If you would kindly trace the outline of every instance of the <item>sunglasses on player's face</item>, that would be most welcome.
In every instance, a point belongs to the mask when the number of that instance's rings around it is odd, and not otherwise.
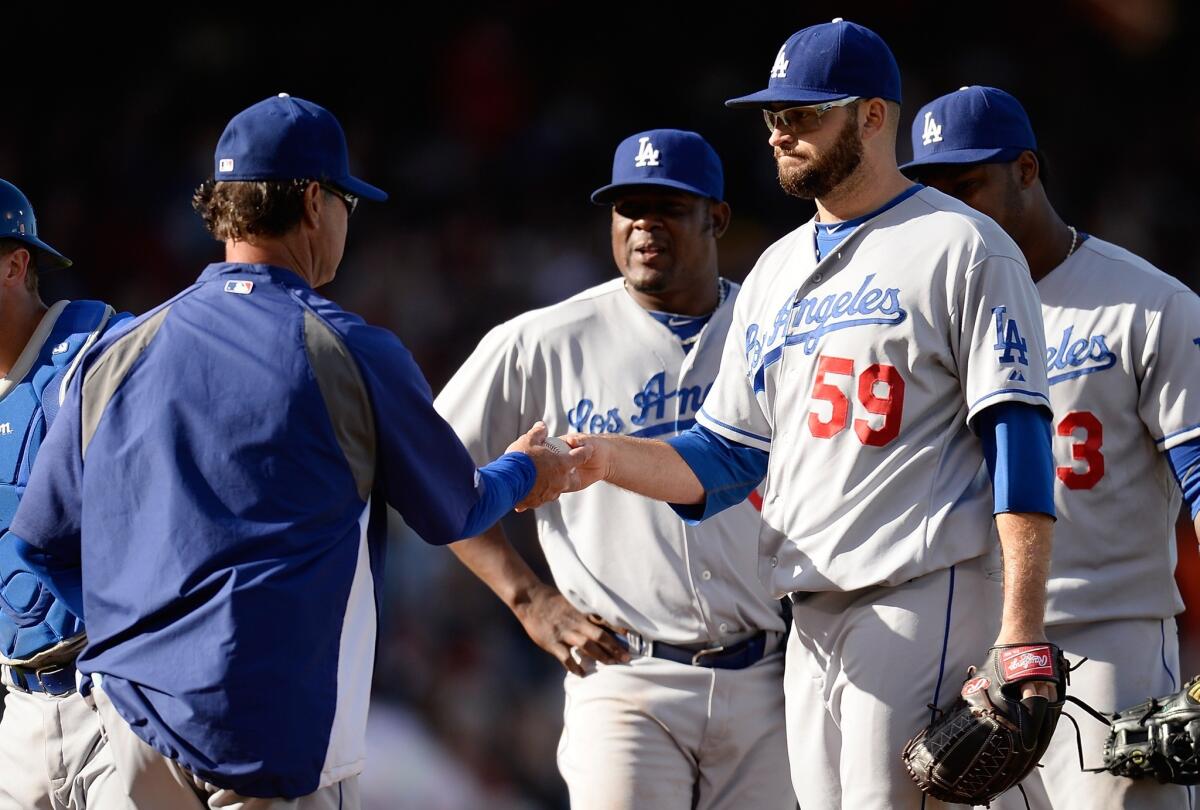
[[[861,99],[860,97],[850,96],[843,99],[814,105],[798,106],[776,111],[768,109],[762,110],[766,125],[771,132],[776,129],[801,134],[817,131],[821,126],[821,118],[823,114],[833,108],[846,106]]]
[[[344,191],[326,183],[319,184],[322,189],[342,200],[347,209],[348,217],[353,214],[356,209],[359,200],[358,196]]]

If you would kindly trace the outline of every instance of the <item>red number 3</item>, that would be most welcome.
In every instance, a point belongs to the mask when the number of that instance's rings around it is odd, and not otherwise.
[[[1077,441],[1071,445],[1071,456],[1073,460],[1087,462],[1084,472],[1078,472],[1070,465],[1058,467],[1056,472],[1059,479],[1070,489],[1092,489],[1104,475],[1105,467],[1104,457],[1100,451],[1103,441],[1103,431],[1101,422],[1090,411],[1072,411],[1058,425],[1056,431],[1059,436],[1073,437],[1077,429],[1082,429],[1084,433],[1083,441]]]
[[[857,399],[868,413],[883,416],[882,425],[873,429],[867,419],[855,418],[853,422],[855,433],[864,445],[882,447],[894,440],[900,432],[905,381],[894,366],[876,363],[866,368],[858,378]],[[815,411],[808,414],[808,422],[811,434],[818,438],[831,438],[845,429],[849,420],[850,404],[848,398],[841,388],[824,380],[827,374],[854,377],[853,360],[822,355],[818,359],[817,371],[812,393],[813,398],[831,403],[831,412],[828,420],[822,420]],[[881,384],[886,389],[882,392],[878,389]]]

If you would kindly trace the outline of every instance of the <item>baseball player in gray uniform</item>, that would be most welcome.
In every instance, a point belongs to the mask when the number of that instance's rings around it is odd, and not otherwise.
[[[727,103],[762,109],[785,191],[816,202],[818,216],[769,247],[748,276],[735,305],[719,373],[692,429],[665,442],[625,437],[569,436],[568,443],[596,448],[591,460],[579,468],[584,483],[600,479],[670,503],[689,520],[708,520],[766,479],[761,529],[736,541],[760,550],[761,574],[776,595],[792,595],[794,624],[786,659],[787,734],[793,785],[802,808],[901,809],[941,806],[914,786],[899,757],[905,741],[930,719],[929,705],[950,706],[972,663],[981,663],[990,645],[1009,644],[1047,652],[1042,619],[1054,511],[1049,419],[1041,308],[1020,249],[994,222],[940,192],[910,183],[898,170],[894,153],[901,98],[899,72],[891,52],[876,33],[839,19],[793,34],[774,57],[768,89]],[[1039,680],[1022,684],[1022,694],[1054,698],[1052,684]]]
[[[904,169],[920,180],[953,195],[996,220],[1020,244],[1040,293],[1046,332],[1048,381],[1054,415],[1055,503],[1060,518],[1054,545],[1046,615],[1047,633],[1073,660],[1090,659],[1071,675],[1072,692],[1101,711],[1112,712],[1181,687],[1175,615],[1184,609],[1174,581],[1175,555],[1174,525],[1184,491],[1194,520],[1200,513],[1200,299],[1187,287],[1134,254],[1063,222],[1046,197],[1041,157],[1030,121],[1018,100],[997,88],[970,86],[938,98],[919,110],[912,129],[913,160]],[[1188,788],[1079,771],[1073,728],[1061,723],[1040,768],[1023,782],[1033,808],[1106,810],[1120,808],[1188,808]],[[1100,765],[1106,728],[1085,717],[1080,721],[1086,766]],[[1024,807],[1020,797],[1004,796],[996,807]]]
[[[704,526],[688,526],[666,506],[606,485],[536,510],[538,535],[558,590],[539,581],[497,528],[450,548],[511,607],[533,639],[565,665],[566,705],[558,761],[575,810],[635,808],[791,808],[784,729],[782,642],[785,629],[780,607],[759,582],[754,544],[761,517],[744,493],[740,502]],[[560,304],[527,313],[490,331],[434,403],[475,457],[507,444],[517,426],[541,417],[553,432],[670,437],[692,425],[715,378],[739,287],[718,275],[717,242],[729,223],[721,163],[713,148],[696,133],[662,128],[629,136],[615,150],[612,183],[594,192],[592,201],[612,207],[612,250],[621,278],[593,287]]]

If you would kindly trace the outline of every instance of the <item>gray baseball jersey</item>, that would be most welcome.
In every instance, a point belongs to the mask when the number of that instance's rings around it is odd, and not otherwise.
[[[1037,285],[1042,298],[1047,340],[1047,363],[1055,426],[1056,504],[1058,513],[1047,612],[1047,624],[1134,618],[1169,618],[1184,609],[1173,576],[1176,561],[1174,527],[1181,499],[1178,487],[1163,452],[1200,435],[1200,299],[1189,288],[1128,251],[1092,236]]]
[[[1037,294],[1019,247],[991,220],[938,191],[925,188],[859,226],[841,245],[817,262],[811,221],[774,244],[762,255],[738,298],[719,376],[698,417],[699,423],[731,440],[770,451],[760,542],[765,576],[777,595],[797,591],[853,590],[876,584],[895,585],[996,549],[992,493],[980,443],[968,427],[980,410],[1003,401],[1048,406],[1042,318]]]
[[[618,278],[550,307],[524,314],[490,331],[434,403],[479,464],[496,456],[540,417],[554,436],[570,432],[609,433],[665,438],[691,426],[713,383],[737,293],[735,284],[704,328],[694,348],[686,355],[674,334],[634,302]],[[604,483],[536,509],[539,538],[556,584],[574,606],[656,640],[679,644],[726,640],[753,630],[784,630],[778,607],[758,579],[756,537],[762,519],[751,503],[743,503],[698,526],[686,525],[666,506]]]

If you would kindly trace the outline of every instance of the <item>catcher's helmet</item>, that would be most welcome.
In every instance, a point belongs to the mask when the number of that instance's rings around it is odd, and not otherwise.
[[[38,238],[36,221],[32,206],[26,196],[14,185],[0,178],[0,239],[13,239],[25,243],[37,252],[37,266],[41,270],[69,267],[73,262]]]

